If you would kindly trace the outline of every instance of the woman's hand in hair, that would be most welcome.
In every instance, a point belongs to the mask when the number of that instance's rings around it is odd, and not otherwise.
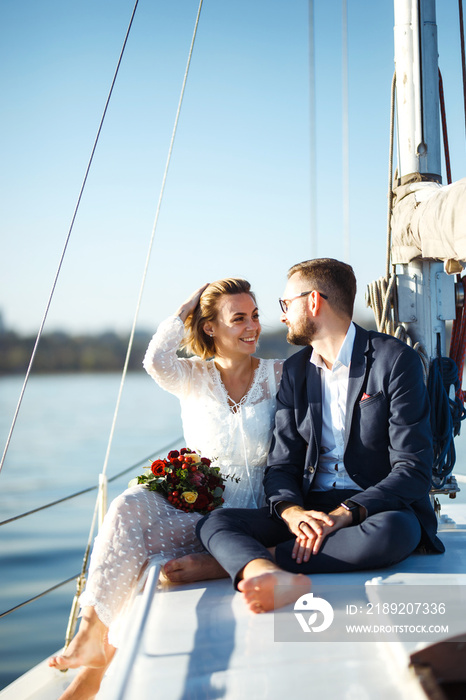
[[[209,285],[209,282],[198,289],[182,304],[176,312],[175,315],[179,316],[184,323],[186,318],[194,311],[198,304],[201,296],[204,291]]]

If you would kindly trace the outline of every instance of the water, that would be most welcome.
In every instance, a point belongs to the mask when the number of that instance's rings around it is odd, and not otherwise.
[[[0,476],[0,520],[4,520],[74,492],[96,484],[103,464],[120,380],[119,375],[66,375],[31,377],[6,463]],[[0,528],[0,613],[60,582],[79,573],[95,502],[95,491],[64,504]],[[165,456],[159,449],[171,443],[182,446],[178,400],[159,388],[145,373],[129,374],[125,387],[107,473],[109,477],[151,455]],[[71,583],[0,620],[0,689],[62,646],[75,585]],[[5,442],[23,380],[15,377],[0,378],[0,446]],[[466,475],[466,438],[464,433],[456,442],[458,457],[456,473]],[[129,479],[143,471],[140,466],[109,486],[109,499],[125,489]],[[465,501],[465,485],[459,499]]]
[[[120,380],[119,375],[62,375],[31,377],[6,461],[0,476],[0,517],[1,521],[96,484],[104,461]],[[95,491],[61,505],[0,528],[0,613],[80,572],[96,497]],[[126,382],[107,472],[109,477],[151,455],[162,455],[157,450],[174,441],[180,447],[182,434],[178,399],[160,389],[145,373],[129,374]],[[77,586],[74,581],[64,587],[0,620],[0,689],[62,646],[71,603]],[[7,377],[0,379],[0,443],[3,449],[23,379]],[[109,499],[125,489],[129,480],[147,465],[146,459],[143,464],[109,486]]]

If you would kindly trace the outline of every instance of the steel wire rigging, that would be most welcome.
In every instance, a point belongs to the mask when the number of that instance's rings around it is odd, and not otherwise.
[[[124,470],[110,479],[106,478],[106,472],[124,385],[136,329],[137,322],[147,275],[172,154],[179,120],[199,23],[203,0],[200,0],[198,8],[186,66],[172,132],[147,254],[125,360],[105,457],[99,484],[4,521],[0,522],[0,526],[32,514],[97,489],[98,493],[80,574],[74,576],[62,582],[5,612],[0,614],[0,618],[77,578],[77,591],[74,599],[66,636],[65,647],[73,635],[77,619],[79,595],[84,586],[99,505],[106,502],[106,486],[109,481],[113,481],[143,463],[146,459]],[[0,471],[5,461],[36,353],[55,290],[90,170],[107,111],[135,15],[139,0],[136,0],[112,82],[82,185],[80,191],[52,287],[30,360],[0,465]],[[175,441],[171,441],[162,451],[173,445]]]
[[[110,88],[86,169],[65,241],[65,242],[46,305],[26,372],[25,377],[6,442],[3,454],[0,463],[0,474],[3,467],[9,448],[19,413],[34,361],[48,315],[70,240],[87,181],[108,109],[119,71],[136,11],[139,0],[136,0],[119,57]]]

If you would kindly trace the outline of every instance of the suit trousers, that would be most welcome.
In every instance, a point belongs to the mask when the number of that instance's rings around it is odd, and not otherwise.
[[[284,521],[272,518],[268,507],[256,509],[244,509],[228,508],[215,510],[197,524],[197,534],[204,546],[229,574],[236,585],[246,564],[255,559],[265,559],[276,562],[280,568],[290,572],[308,574],[346,572],[387,567],[403,560],[415,550],[421,540],[421,526],[414,512],[408,508],[396,511],[384,511],[370,516],[359,525],[342,528],[327,536],[317,554],[311,556],[309,561],[299,564],[291,557],[295,539]],[[352,490],[336,490],[327,492],[312,492],[304,508],[328,512],[334,509],[344,500],[358,494]],[[274,556],[268,549],[275,547]]]

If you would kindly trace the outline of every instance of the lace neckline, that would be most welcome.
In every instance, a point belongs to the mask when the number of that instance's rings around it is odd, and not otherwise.
[[[223,382],[220,372],[215,363],[213,358],[210,364],[213,366],[213,375],[224,401],[232,413],[238,413],[243,405],[244,405],[251,396],[258,380],[259,372],[263,364],[263,358],[258,358],[259,362],[253,373],[251,382],[248,389],[239,402],[235,402],[229,395]]]

